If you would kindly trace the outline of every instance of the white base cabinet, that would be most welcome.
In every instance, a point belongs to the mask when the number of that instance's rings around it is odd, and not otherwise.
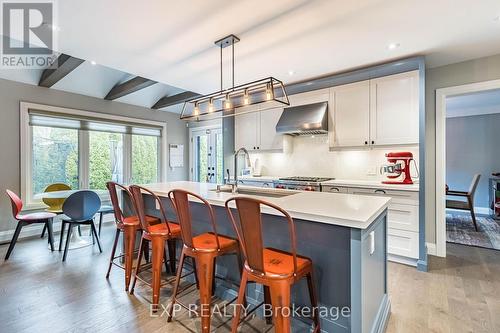
[[[412,191],[390,190],[389,189],[359,188],[340,186],[327,185],[322,187],[322,191],[336,193],[347,193],[360,195],[383,196],[388,196],[392,199],[388,209],[388,257],[389,260],[416,266],[419,255],[419,201],[418,192]]]

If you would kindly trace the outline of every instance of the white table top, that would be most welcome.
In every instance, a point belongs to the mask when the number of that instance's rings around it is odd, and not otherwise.
[[[46,198],[47,199],[65,199],[67,198],[72,194],[82,190],[84,189],[80,189],[78,190],[67,190],[59,191],[45,192],[34,195],[34,199],[38,199],[37,200]],[[98,194],[100,198],[108,196],[108,192],[105,190],[91,190]]]
[[[293,194],[285,197],[272,197],[253,195],[244,195],[258,198],[276,204],[287,211],[294,218],[360,229],[366,229],[388,206],[391,199],[387,197],[379,197],[359,195],[335,193],[313,192],[284,190],[276,189],[267,189],[245,186],[238,186],[242,189],[254,189],[262,192],[279,193],[287,192]],[[167,196],[169,191],[173,189],[181,189],[195,193],[207,200],[211,205],[218,206],[224,206],[226,200],[234,196],[234,194],[225,192],[215,192],[216,184],[203,183],[184,181],[178,182],[159,183],[146,185],[144,186],[160,196]],[[274,214],[278,214],[272,210],[263,208],[263,213]]]

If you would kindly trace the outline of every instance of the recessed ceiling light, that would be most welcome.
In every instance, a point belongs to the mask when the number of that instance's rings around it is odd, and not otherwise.
[[[401,45],[398,43],[391,43],[386,47],[390,50],[393,50],[399,47]]]
[[[295,71],[291,70],[288,71],[289,76],[293,76],[295,73]]]
[[[90,64],[94,66],[98,63],[97,62],[93,60],[89,62],[92,63]]]

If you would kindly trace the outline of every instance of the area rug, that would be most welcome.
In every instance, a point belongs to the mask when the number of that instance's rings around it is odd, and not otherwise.
[[[500,250],[500,221],[487,216],[475,216],[478,224],[478,231],[475,230],[470,214],[458,212],[458,213],[452,212],[454,213],[447,212],[446,219],[447,242],[486,248]]]

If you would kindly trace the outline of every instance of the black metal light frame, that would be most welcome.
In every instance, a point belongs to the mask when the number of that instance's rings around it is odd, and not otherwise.
[[[205,118],[212,119],[219,115],[222,111],[231,111],[236,109],[258,104],[267,103],[275,104],[277,106],[290,105],[290,103],[283,82],[273,77],[269,77],[240,85],[234,87],[234,44],[240,41],[239,38],[233,35],[229,35],[215,42],[216,45],[220,47],[220,79],[221,87],[219,91],[199,97],[194,98],[185,102],[179,119],[187,120]],[[232,87],[228,89],[223,90],[223,78],[222,49],[229,46],[232,46]],[[225,112],[221,117],[233,116],[234,112]],[[257,110],[251,111],[247,112],[254,112]]]

